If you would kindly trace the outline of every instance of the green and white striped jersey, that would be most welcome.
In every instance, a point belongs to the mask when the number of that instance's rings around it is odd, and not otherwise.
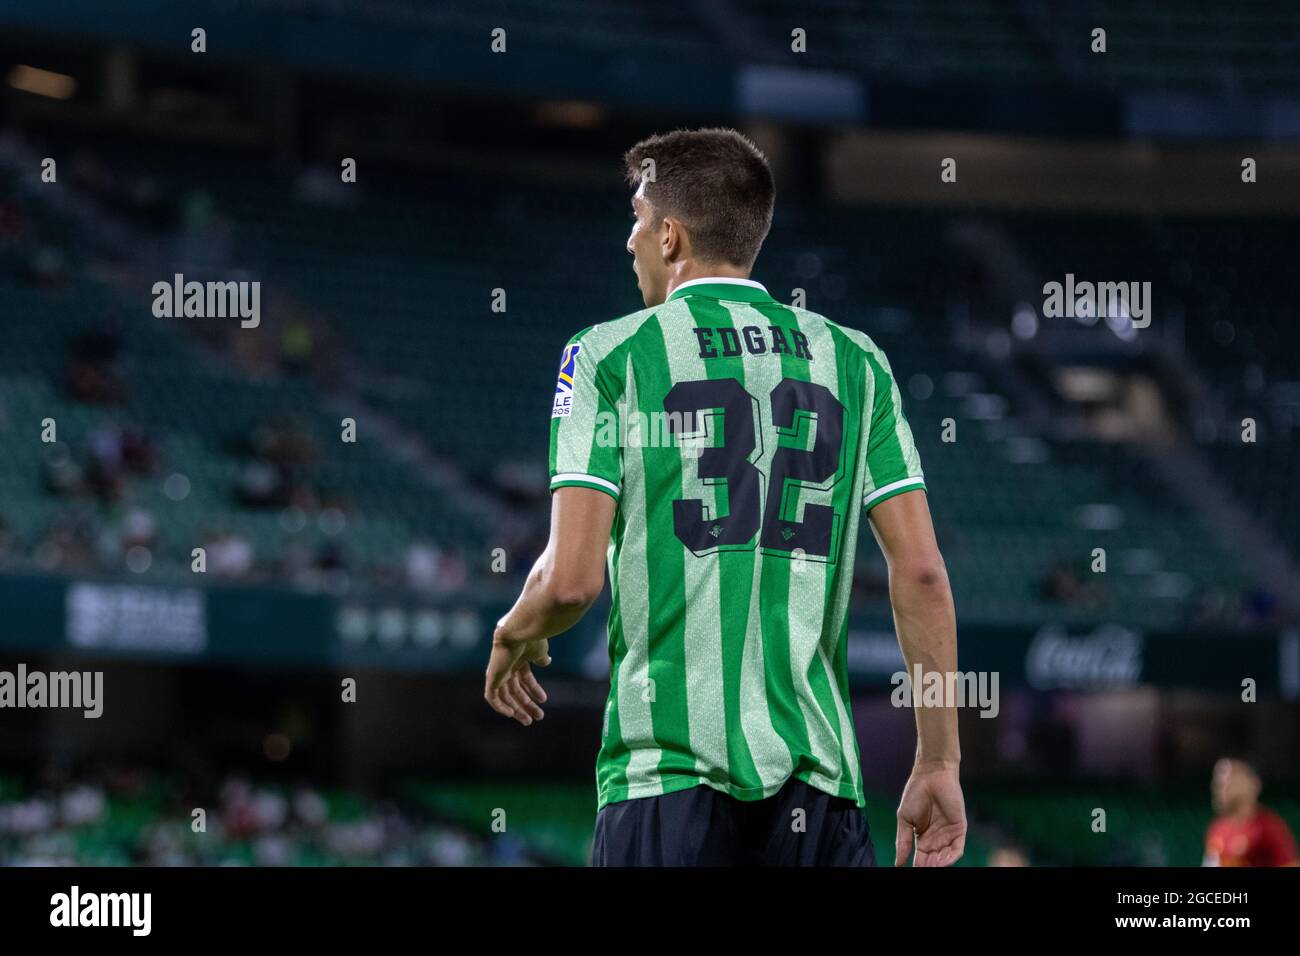
[[[597,767],[599,805],[707,785],[745,801],[771,796],[792,776],[828,793],[863,802],[859,757],[848,696],[846,630],[859,521],[864,511],[898,493],[925,488],[920,462],[887,358],[868,336],[813,313],[779,304],[756,281],[703,278],[679,286],[664,304],[583,330],[565,348],[553,405],[550,459],[551,489],[577,485],[605,491],[619,502],[608,553],[613,602],[608,624],[611,682]]]

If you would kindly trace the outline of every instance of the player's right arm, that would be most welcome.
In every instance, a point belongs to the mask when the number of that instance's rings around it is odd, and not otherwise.
[[[532,672],[532,667],[550,664],[548,639],[572,627],[589,609],[603,587],[605,558],[621,490],[622,458],[618,441],[617,396],[618,386],[602,377],[587,330],[572,338],[563,351],[552,409],[550,466],[552,497],[551,530],[548,545],[530,572],[518,601],[497,624],[485,680],[485,700],[498,712],[527,726],[543,718],[544,691]]]

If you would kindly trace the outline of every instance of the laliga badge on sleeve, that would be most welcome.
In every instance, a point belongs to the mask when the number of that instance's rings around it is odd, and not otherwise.
[[[552,418],[567,417],[571,414],[573,398],[574,373],[576,365],[576,360],[581,348],[580,343],[567,345],[563,354],[558,376],[553,403]]]

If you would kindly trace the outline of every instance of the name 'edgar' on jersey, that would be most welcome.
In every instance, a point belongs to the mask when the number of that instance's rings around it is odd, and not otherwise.
[[[830,794],[864,802],[847,681],[847,618],[860,516],[893,495],[925,487],[922,470],[889,363],[869,337],[810,312],[781,305],[756,281],[709,278],[683,284],[660,306],[591,327],[573,337],[564,350],[552,413],[549,486],[597,488],[619,501],[608,554],[613,602],[608,622],[611,682],[597,767],[598,805],[707,785],[746,801],[771,796],[792,776]]]

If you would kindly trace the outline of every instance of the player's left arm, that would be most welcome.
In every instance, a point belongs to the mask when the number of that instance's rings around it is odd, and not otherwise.
[[[485,698],[494,710],[527,726],[542,718],[546,695],[530,667],[549,665],[548,639],[565,631],[578,622],[599,596],[604,583],[606,551],[618,502],[610,494],[585,487],[558,487],[553,494],[549,542],[530,572],[518,600],[497,625],[486,675]]]

